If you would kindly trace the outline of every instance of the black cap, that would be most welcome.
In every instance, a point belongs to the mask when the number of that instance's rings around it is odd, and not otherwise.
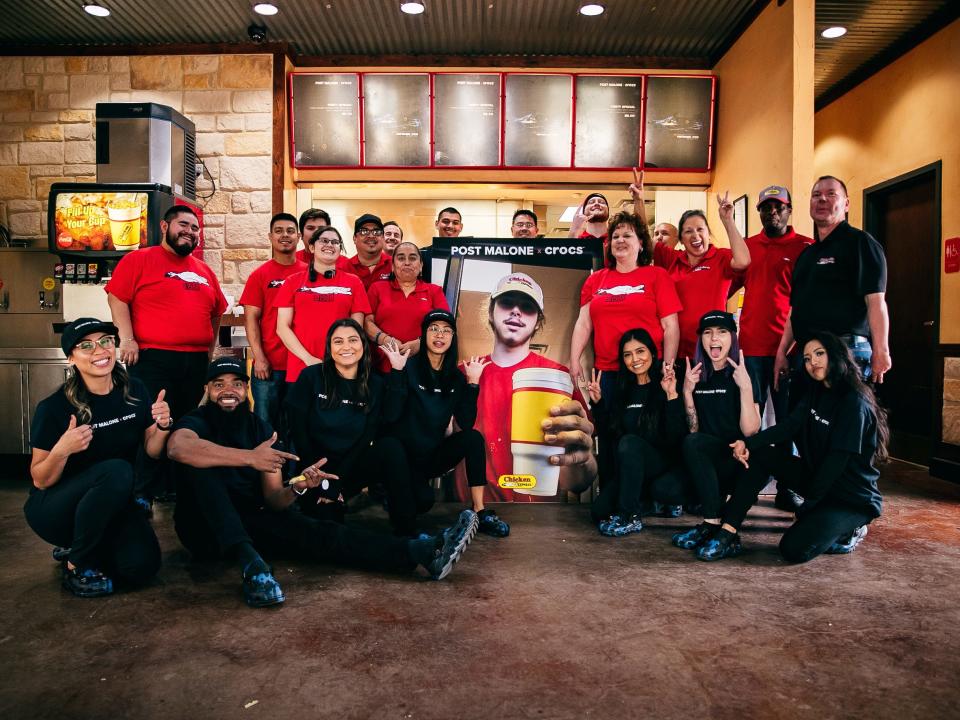
[[[733,333],[737,333],[737,326],[733,315],[728,312],[715,310],[706,313],[700,319],[697,334],[703,333],[706,328],[713,327],[719,327],[727,329]]]
[[[61,349],[65,355],[69,356],[72,350],[82,338],[91,333],[102,332],[116,337],[118,333],[117,327],[111,322],[88,317],[80,318],[69,323],[64,327],[61,338]]]
[[[228,356],[222,356],[212,361],[208,367],[207,376],[207,382],[225,374],[232,374],[236,375],[244,380],[249,380],[249,376],[246,372],[245,364],[240,360],[234,357]]]
[[[448,311],[440,309],[433,309],[425,315],[421,324],[421,330],[423,333],[430,324],[440,321],[448,323],[456,331],[456,321],[454,315]]]
[[[382,232],[383,228],[383,224],[381,220],[378,216],[371,214],[362,214],[356,221],[354,227],[354,235],[358,232],[364,224],[371,223],[375,224]]]

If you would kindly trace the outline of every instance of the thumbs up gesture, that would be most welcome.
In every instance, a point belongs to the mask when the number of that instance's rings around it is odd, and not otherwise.
[[[151,413],[154,420],[161,430],[167,430],[172,424],[172,420],[170,410],[168,403],[164,399],[166,390],[162,388],[151,408]]]
[[[293,454],[272,448],[277,440],[277,434],[275,431],[271,437],[258,445],[254,449],[250,451],[250,459],[248,464],[255,469],[262,472],[275,472],[281,469],[287,460],[298,460],[299,458]]]
[[[64,457],[87,449],[92,439],[93,433],[92,427],[88,424],[79,425],[75,415],[71,415],[69,420],[68,427],[61,437],[51,450],[51,454],[58,454]]]

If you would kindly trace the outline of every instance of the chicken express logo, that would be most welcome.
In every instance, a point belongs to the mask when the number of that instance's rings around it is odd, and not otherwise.
[[[514,489],[527,490],[535,488],[537,484],[536,478],[531,475],[525,475],[503,474],[498,479],[498,483],[499,487],[507,489]]]

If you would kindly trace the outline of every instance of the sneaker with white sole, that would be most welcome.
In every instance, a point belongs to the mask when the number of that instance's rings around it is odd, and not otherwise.
[[[868,532],[867,525],[863,525],[856,528],[850,533],[840,538],[824,551],[825,554],[847,554],[853,552],[866,536]]]
[[[471,510],[463,510],[459,515],[456,523],[442,532],[439,537],[442,541],[436,552],[435,558],[425,567],[434,580],[441,580],[449,574],[462,555],[477,529],[477,514]]]

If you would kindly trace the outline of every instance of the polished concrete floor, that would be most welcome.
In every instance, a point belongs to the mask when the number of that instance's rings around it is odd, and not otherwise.
[[[281,609],[251,610],[241,602],[237,571],[228,565],[195,566],[175,540],[168,506],[160,506],[155,522],[164,552],[164,568],[147,589],[96,600],[78,600],[60,589],[50,549],[27,529],[20,510],[26,491],[23,481],[0,482],[0,718],[585,718],[960,718],[960,496],[957,487],[931,480],[922,469],[896,463],[884,470],[886,512],[854,555],[822,557],[805,566],[787,566],[774,547],[787,518],[763,499],[744,530],[745,554],[737,559],[708,565],[669,545],[670,532],[695,520],[652,520],[640,535],[618,540],[603,538],[590,526],[586,507],[573,505],[502,507],[515,532],[505,541],[478,536],[450,578],[439,582],[282,561],[274,565],[289,600]],[[349,520],[386,528],[382,511],[366,510]],[[439,522],[454,517],[457,508],[448,504],[433,512]]]

